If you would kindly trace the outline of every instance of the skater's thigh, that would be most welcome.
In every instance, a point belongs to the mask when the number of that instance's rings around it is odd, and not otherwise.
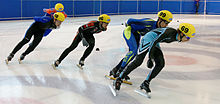
[[[85,38],[89,45],[90,46],[94,46],[95,44],[95,39],[93,35],[90,36],[86,38]]]
[[[35,34],[34,36],[33,45],[34,45],[37,44],[35,45],[39,44],[43,37],[43,33],[39,33],[41,34]]]
[[[164,66],[165,60],[164,61],[164,56],[162,50],[156,47],[155,48],[153,51],[152,49],[153,53],[153,58],[156,64]]]
[[[125,32],[123,34],[125,35],[123,35],[128,47],[129,47],[129,50],[132,51],[137,52],[137,48],[138,48],[137,42],[135,38],[133,33],[129,32],[131,33],[126,33],[130,35],[130,38],[127,38]]]
[[[26,40],[30,40],[31,38],[36,32],[33,25],[31,25],[26,32],[24,37]]]

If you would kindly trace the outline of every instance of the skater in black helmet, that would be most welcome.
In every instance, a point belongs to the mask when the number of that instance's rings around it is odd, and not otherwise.
[[[159,43],[166,42],[164,43],[169,43],[177,41],[178,42],[186,42],[188,41],[195,36],[195,30],[194,26],[188,23],[181,23],[178,29],[170,28],[171,27],[163,28],[158,28],[151,31],[146,34],[142,39],[138,50],[138,54],[133,62],[128,65],[122,72],[118,78],[113,82],[113,84],[116,90],[120,90],[121,82],[122,84],[122,79],[126,77],[132,71],[138,67],[143,63],[145,56],[149,53],[147,64],[148,69],[153,67],[152,71],[149,73],[146,79],[141,85],[140,88],[145,90],[148,93],[152,92],[151,91],[149,87],[151,80],[156,77],[163,68],[165,65],[165,63],[163,53],[160,47]]]
[[[82,69],[82,66],[84,66],[84,62],[87,57],[89,56],[93,49],[95,45],[95,39],[93,35],[93,34],[102,32],[107,30],[107,27],[110,22],[110,17],[108,15],[104,14],[103,14],[98,17],[98,21],[91,21],[88,23],[79,27],[77,34],[74,39],[71,45],[66,49],[64,51],[58,59],[52,65],[54,69],[58,66],[67,55],[76,48],[81,40],[83,41],[84,46],[88,46],[88,47],[85,51],[82,57],[80,58],[79,63],[77,66]]]
[[[52,17],[48,16],[36,17],[34,17],[35,22],[30,26],[26,33],[24,38],[19,42],[10,54],[5,61],[6,61],[6,65],[12,59],[17,51],[18,51],[26,44],[31,40],[32,36],[34,36],[33,42],[31,43],[24,53],[23,52],[19,59],[19,64],[20,62],[20,61],[24,59],[26,55],[27,55],[35,49],[40,42],[42,40],[43,36],[47,36],[49,33],[45,31],[48,29],[55,29],[61,25],[61,24],[65,19],[65,17],[63,13],[57,12]]]

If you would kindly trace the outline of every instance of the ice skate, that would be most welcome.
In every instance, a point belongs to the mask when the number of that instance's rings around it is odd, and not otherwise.
[[[117,96],[118,95],[118,91],[113,88],[115,87],[111,85],[113,84],[109,84],[109,87],[113,95],[113,96]]]
[[[117,79],[113,77],[108,75],[105,75],[106,78],[111,80],[115,80]],[[132,85],[132,82],[125,80],[123,80],[123,83],[127,84]]]
[[[115,90],[120,90],[121,84],[123,82],[121,78],[117,77],[119,78],[115,78],[117,79],[113,81],[113,85]]]
[[[125,79],[127,81],[131,80],[130,79],[130,77],[129,76],[125,76],[124,80]]]
[[[77,67],[81,69],[82,71],[83,69],[84,63],[85,62],[81,60],[80,60],[78,65],[77,63]]]
[[[109,87],[113,95],[113,96],[117,96],[119,92],[120,88],[120,86],[122,82],[121,78],[117,78],[117,79],[113,81],[113,84],[110,84]]]
[[[18,60],[20,65],[22,63],[22,59],[23,61],[25,57],[26,56],[22,54]]]
[[[9,61],[7,58],[5,61],[5,62],[8,66]]]
[[[11,60],[14,56],[15,55],[11,53],[7,58],[5,61],[8,66],[9,61],[11,61]]]
[[[54,62],[54,64],[52,64],[53,69],[56,70],[57,70],[56,66],[57,68],[60,63],[58,60]]]
[[[114,78],[118,77],[117,74],[118,69],[116,67],[114,68],[109,72],[109,76],[113,76]]]
[[[137,93],[150,99],[151,98],[151,94],[150,96],[151,91],[149,87],[149,82],[145,80],[141,85],[139,89],[134,91],[137,92]],[[145,91],[144,92],[144,90],[145,90]]]

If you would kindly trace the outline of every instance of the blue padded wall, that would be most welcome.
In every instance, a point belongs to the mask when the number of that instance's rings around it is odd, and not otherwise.
[[[102,13],[107,14],[115,14],[119,13],[118,10],[119,5],[117,4],[120,2],[116,1],[101,1],[101,3]]]
[[[119,8],[119,13],[122,14],[133,14],[137,12],[137,1],[120,1],[119,4],[120,5]]]
[[[49,1],[41,0],[36,1],[34,0],[33,1],[27,0],[23,0],[22,3],[22,16],[25,17],[26,17],[41,16],[45,14],[43,11],[43,8],[49,8]]]
[[[0,3],[5,4],[0,7],[3,13],[0,14],[0,20],[13,19],[21,19],[32,18],[35,16],[40,16],[44,15],[43,8],[52,8],[56,5],[55,4],[59,2],[63,4],[65,7],[64,11],[66,12],[68,16],[88,16],[99,15],[104,13],[109,14],[133,14],[156,13],[160,10],[161,10],[165,9],[170,11],[173,13],[190,14],[194,14],[196,9],[196,8],[194,0],[140,0],[1,0]],[[204,7],[206,7],[206,13],[209,14],[220,14],[220,10],[218,7],[220,4],[220,0],[206,0],[206,3],[204,0],[200,0],[199,4],[199,12],[200,14],[204,13]]]
[[[75,1],[74,4],[74,14],[75,16],[84,15],[92,15],[93,14],[95,5],[94,6],[94,1]]]
[[[21,1],[19,0],[0,0],[0,4],[2,4],[0,7],[2,13],[0,14],[0,18],[16,18],[21,17]]]
[[[207,6],[206,4],[207,9],[206,7],[207,12],[206,10],[207,14],[220,14],[220,10],[219,6],[220,4],[220,0],[207,0]]]
[[[158,1],[154,0],[156,1],[146,1],[142,0],[144,1],[140,1],[138,2],[139,10],[138,8],[138,13],[157,13],[158,11]]]

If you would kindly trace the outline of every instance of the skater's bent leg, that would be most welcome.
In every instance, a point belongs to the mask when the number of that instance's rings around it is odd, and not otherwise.
[[[34,34],[32,24],[27,31],[26,30],[25,36],[22,40],[22,41],[19,42],[16,46],[11,53],[14,54],[18,51],[26,44],[30,41],[33,34]]]
[[[83,55],[80,60],[84,61],[90,54],[92,51],[95,45],[95,38],[93,37],[89,37],[91,38],[86,38],[86,40],[89,44],[89,46],[85,51]]]
[[[123,36],[129,48],[129,51],[124,58],[123,63],[122,61],[121,69],[123,69],[127,66],[129,62],[133,60],[137,53],[138,45],[139,41],[137,40],[136,39],[134,35],[129,28],[126,28],[123,34]]]
[[[157,48],[155,51],[154,55],[153,53],[154,56],[155,66],[152,70],[148,75],[146,79],[148,82],[149,82],[158,75],[161,70],[162,70],[165,65],[164,57],[162,51],[161,50]]]
[[[124,59],[125,58],[121,59],[121,60],[115,68],[119,69],[120,68],[122,63]]]
[[[130,73],[132,71],[138,67],[142,64],[147,53],[147,52],[148,51],[144,52],[136,56],[135,60],[126,67],[121,73],[119,77],[123,79],[123,77],[124,79],[126,75],[127,77]]]
[[[29,45],[29,47],[27,49],[22,55],[24,55],[24,56],[28,54],[34,50],[40,42],[42,40],[43,36],[42,34],[37,34],[39,35],[34,35],[34,39],[31,45]]]
[[[11,53],[14,54],[18,51],[26,44],[30,41],[30,39],[24,38],[23,40],[18,43]]]
[[[129,53],[127,53],[123,60],[122,65],[121,63],[121,68],[124,69],[130,61],[132,61],[136,55],[136,52],[132,51],[129,51]]]
[[[82,40],[80,36],[78,35],[77,34],[73,41],[71,45],[67,48],[66,48],[59,58],[58,60],[60,64],[62,60],[72,51],[76,48],[81,40]]]

